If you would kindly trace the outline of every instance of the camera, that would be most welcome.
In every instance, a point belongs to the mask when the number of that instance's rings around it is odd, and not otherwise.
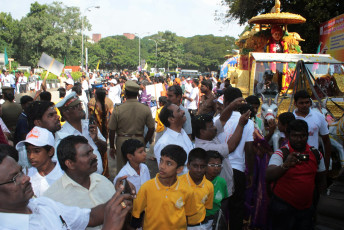
[[[253,108],[251,104],[247,103],[248,104],[243,104],[239,107],[238,111],[242,114],[246,113],[249,109],[252,113],[253,112]]]
[[[309,155],[307,154],[300,154],[296,155],[296,156],[299,161],[303,161],[304,162],[309,161]]]

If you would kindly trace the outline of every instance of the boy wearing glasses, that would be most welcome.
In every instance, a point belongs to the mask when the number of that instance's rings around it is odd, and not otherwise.
[[[221,171],[223,158],[218,151],[207,151],[207,160],[208,162],[205,175],[208,180],[211,181],[214,187],[214,191],[213,208],[209,210],[206,210],[206,217],[209,221],[209,226],[211,226],[214,219],[214,215],[220,210],[221,206],[221,201],[226,198],[228,197],[228,193],[226,181],[221,177],[219,175]]]
[[[197,213],[191,216],[187,216],[188,225],[188,229],[208,229],[208,220],[206,217],[206,210],[209,210],[213,208],[214,189],[213,185],[210,181],[206,179],[205,175],[207,166],[207,154],[205,150],[200,148],[195,148],[190,151],[187,165],[189,172],[181,176],[180,175],[180,179],[186,183],[194,192],[195,199],[196,203],[196,209]]]

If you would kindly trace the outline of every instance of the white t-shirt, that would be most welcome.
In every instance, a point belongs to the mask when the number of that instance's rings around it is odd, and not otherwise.
[[[328,125],[323,114],[313,110],[308,110],[310,111],[306,117],[298,116],[294,110],[293,114],[294,114],[296,119],[300,119],[306,121],[308,125],[308,128],[309,134],[307,143],[311,146],[313,146],[318,149],[319,145],[319,134],[321,135],[325,135],[329,134]]]
[[[82,83],[82,89],[84,90],[88,90],[89,88],[89,86],[87,80],[83,80]]]
[[[158,165],[159,165],[161,156],[161,150],[168,145],[172,144],[180,146],[186,151],[188,157],[189,152],[194,148],[193,144],[190,139],[187,135],[183,128],[182,130],[181,128],[181,133],[179,133],[169,128],[165,128],[167,129],[155,145],[154,148],[154,154],[157,160]],[[187,171],[188,171],[186,167],[184,167],[183,174],[187,173]]]
[[[103,170],[103,165],[101,155],[99,151],[98,150],[97,146],[94,142],[90,136],[88,128],[89,128],[89,120],[87,119],[83,119],[81,120],[82,128],[82,133],[81,133],[66,121],[66,122],[59,131],[55,133],[55,154],[53,158],[53,160],[57,160],[57,155],[56,153],[57,147],[62,139],[70,135],[74,135],[83,136],[86,138],[93,149],[93,153],[97,156],[98,163],[97,168],[97,173],[102,174]],[[99,139],[103,141],[107,141],[105,139],[98,128],[97,129],[98,133],[97,131],[98,139]]]
[[[85,229],[88,225],[91,209],[83,209],[76,207],[70,207],[54,201],[46,197],[41,197],[30,200],[28,206],[32,212],[32,214],[27,214],[5,213],[0,212],[0,229],[5,230],[39,230],[50,229],[55,230],[78,229]],[[62,219],[66,223],[64,224],[62,223]]]
[[[187,109],[196,110],[197,108],[198,101],[199,95],[199,91],[198,87],[194,87],[196,88],[192,88],[190,95],[190,98],[194,100],[193,101],[189,101],[188,99],[188,103],[189,102],[187,106]]]
[[[185,96],[189,97],[192,89],[192,85],[190,83],[186,83],[185,86],[185,94],[184,92]],[[186,98],[184,102],[185,107],[187,107],[187,105],[188,105],[190,101],[189,102]]]
[[[236,169],[242,172],[246,171],[245,170],[245,152],[244,148],[246,142],[250,142],[253,141],[254,124],[252,120],[248,120],[248,122],[245,126],[243,131],[242,138],[240,141],[239,145],[237,147],[233,152],[229,154],[228,158],[230,161],[233,169]],[[230,118],[226,123],[224,127],[224,136],[225,138],[220,141],[223,143],[227,143],[228,139],[232,136],[238,124],[241,114],[234,110]]]
[[[28,169],[28,174],[27,174],[30,178],[30,182],[31,182],[34,193],[37,197],[40,197],[50,186],[52,184],[61,177],[64,173],[64,171],[60,168],[59,164],[56,164],[54,168],[48,175],[44,176],[40,175],[38,171],[35,167],[32,167]]]
[[[89,88],[91,89],[93,84],[95,84],[95,78],[93,75],[93,77],[89,79]]]
[[[115,185],[117,180],[117,179],[123,176],[128,175],[127,180],[132,183],[135,187],[136,191],[137,194],[140,188],[146,181],[150,180],[150,175],[149,170],[146,164],[141,163],[139,166],[140,168],[140,175],[138,175],[136,171],[133,169],[128,161],[126,164],[120,171],[115,178],[113,182]]]
[[[108,95],[109,99],[111,99],[114,104],[118,104],[121,103],[121,89],[120,84],[118,84],[112,87],[110,86],[108,91]]]

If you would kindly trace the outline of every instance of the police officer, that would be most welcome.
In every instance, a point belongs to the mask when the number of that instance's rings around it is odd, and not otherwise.
[[[116,106],[110,118],[109,125],[110,156],[113,157],[117,156],[117,171],[118,173],[125,163],[121,151],[121,147],[123,142],[128,139],[135,139],[139,140],[145,144],[151,139],[155,129],[155,123],[150,110],[148,106],[138,102],[137,98],[140,87],[133,81],[127,81],[125,84],[125,92],[126,102],[118,106]],[[144,128],[145,124],[149,129],[145,137],[144,135]],[[114,141],[117,134],[116,142],[116,146],[115,148]]]

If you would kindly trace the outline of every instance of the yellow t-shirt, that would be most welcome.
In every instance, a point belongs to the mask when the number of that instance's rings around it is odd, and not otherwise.
[[[147,230],[152,229],[163,229],[170,230],[186,229],[187,227],[186,216],[190,216],[195,214],[197,210],[196,207],[194,195],[192,189],[177,177],[177,181],[170,187],[163,186],[158,178],[159,174],[154,178],[143,184],[138,192],[136,199],[134,200],[132,216],[139,219],[141,213],[145,210],[143,229]]]
[[[158,109],[157,108],[155,119],[156,124],[157,122],[156,132],[158,133],[164,131],[164,127],[165,128],[159,117],[159,115],[163,106],[161,107]]]
[[[196,202],[197,210],[196,214],[187,217],[188,221],[188,224],[193,225],[199,224],[200,223],[204,220],[206,213],[206,209],[212,209],[213,207],[214,187],[212,183],[204,177],[202,181],[199,185],[196,185],[190,176],[188,172],[187,174],[180,176],[180,180],[184,181],[187,185],[193,189]]]

